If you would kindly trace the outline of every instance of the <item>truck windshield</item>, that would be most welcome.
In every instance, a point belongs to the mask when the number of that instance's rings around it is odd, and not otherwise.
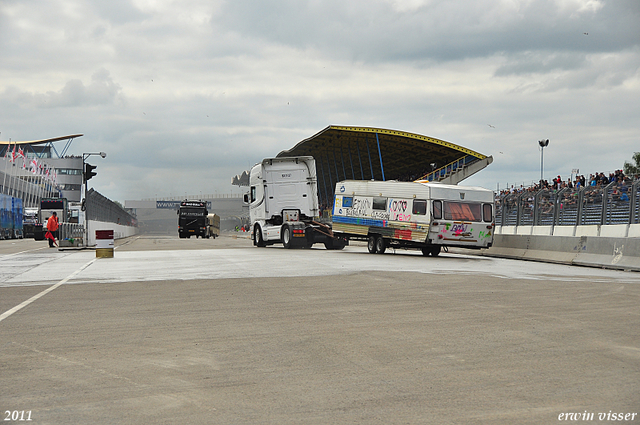
[[[444,219],[449,220],[461,220],[478,222],[482,221],[482,217],[481,204],[473,203],[444,201]]]

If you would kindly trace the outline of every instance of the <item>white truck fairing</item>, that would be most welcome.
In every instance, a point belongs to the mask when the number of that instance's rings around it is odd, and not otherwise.
[[[323,242],[328,249],[343,249],[346,243],[343,239],[334,240],[330,226],[319,222],[316,167],[314,158],[309,156],[295,157],[269,158],[256,165],[251,169],[249,177],[250,191],[245,196],[245,201],[248,205],[254,244],[261,247],[281,242],[285,248],[303,247],[307,248],[318,242]]]
[[[274,158],[266,159],[254,166],[250,172],[250,214],[251,220],[267,220],[276,215],[280,215],[284,209],[299,209],[301,214],[314,218],[318,215],[317,186],[315,160],[311,157],[298,157],[296,158]]]

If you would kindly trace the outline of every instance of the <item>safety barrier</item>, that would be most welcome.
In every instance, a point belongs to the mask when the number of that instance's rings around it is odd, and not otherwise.
[[[537,191],[527,191],[500,196],[496,200],[496,225],[502,226],[575,226],[629,224],[640,224],[640,179],[632,183],[620,182],[613,182],[605,186],[574,188],[567,188],[557,191],[544,189]]]
[[[561,236],[530,234],[506,234],[502,233],[494,235],[494,243],[492,247],[483,251],[482,255],[497,257],[509,258],[575,265],[625,270],[640,271],[640,238],[628,237],[584,236]]]
[[[88,246],[96,246],[95,231],[98,230],[113,230],[114,234],[114,239],[120,239],[132,236],[138,234],[139,230],[138,226],[126,226],[115,223],[109,222],[105,222],[94,220],[89,220],[88,223]]]
[[[58,239],[61,247],[70,246],[81,246],[84,238],[84,225],[76,223],[70,223],[64,222],[59,225]]]

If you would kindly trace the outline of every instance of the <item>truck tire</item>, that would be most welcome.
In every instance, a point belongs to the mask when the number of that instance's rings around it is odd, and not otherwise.
[[[424,256],[428,256],[430,255],[434,257],[438,256],[441,250],[441,246],[437,245],[435,246],[426,246],[422,248],[423,257]]]
[[[377,252],[376,245],[376,236],[374,235],[370,235],[368,239],[367,244],[368,252],[372,254],[374,254]]]
[[[285,249],[290,249],[293,247],[292,240],[292,230],[290,226],[285,224],[282,228],[281,233],[281,238]]]
[[[375,245],[376,249],[376,253],[380,254],[384,254],[388,245],[382,236],[378,236],[376,239]]]
[[[256,225],[254,229],[254,242],[256,246],[261,247],[266,247],[266,243],[263,238],[261,230],[259,225]]]

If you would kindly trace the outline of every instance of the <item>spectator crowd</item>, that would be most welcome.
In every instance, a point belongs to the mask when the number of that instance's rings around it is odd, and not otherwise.
[[[627,192],[633,181],[639,178],[637,175],[632,177],[625,175],[623,170],[616,170],[607,176],[602,172],[591,173],[588,179],[583,175],[576,175],[574,179],[569,179],[565,181],[559,175],[550,182],[547,180],[542,180],[538,183],[528,187],[521,185],[518,188],[513,185],[509,188],[500,191],[499,197],[505,197],[512,194],[520,194],[526,192],[537,192],[541,190],[554,191],[559,191],[566,188],[579,190],[585,187],[600,188],[608,185],[611,183],[618,183],[613,187],[614,194],[620,197],[623,195],[628,198]]]

